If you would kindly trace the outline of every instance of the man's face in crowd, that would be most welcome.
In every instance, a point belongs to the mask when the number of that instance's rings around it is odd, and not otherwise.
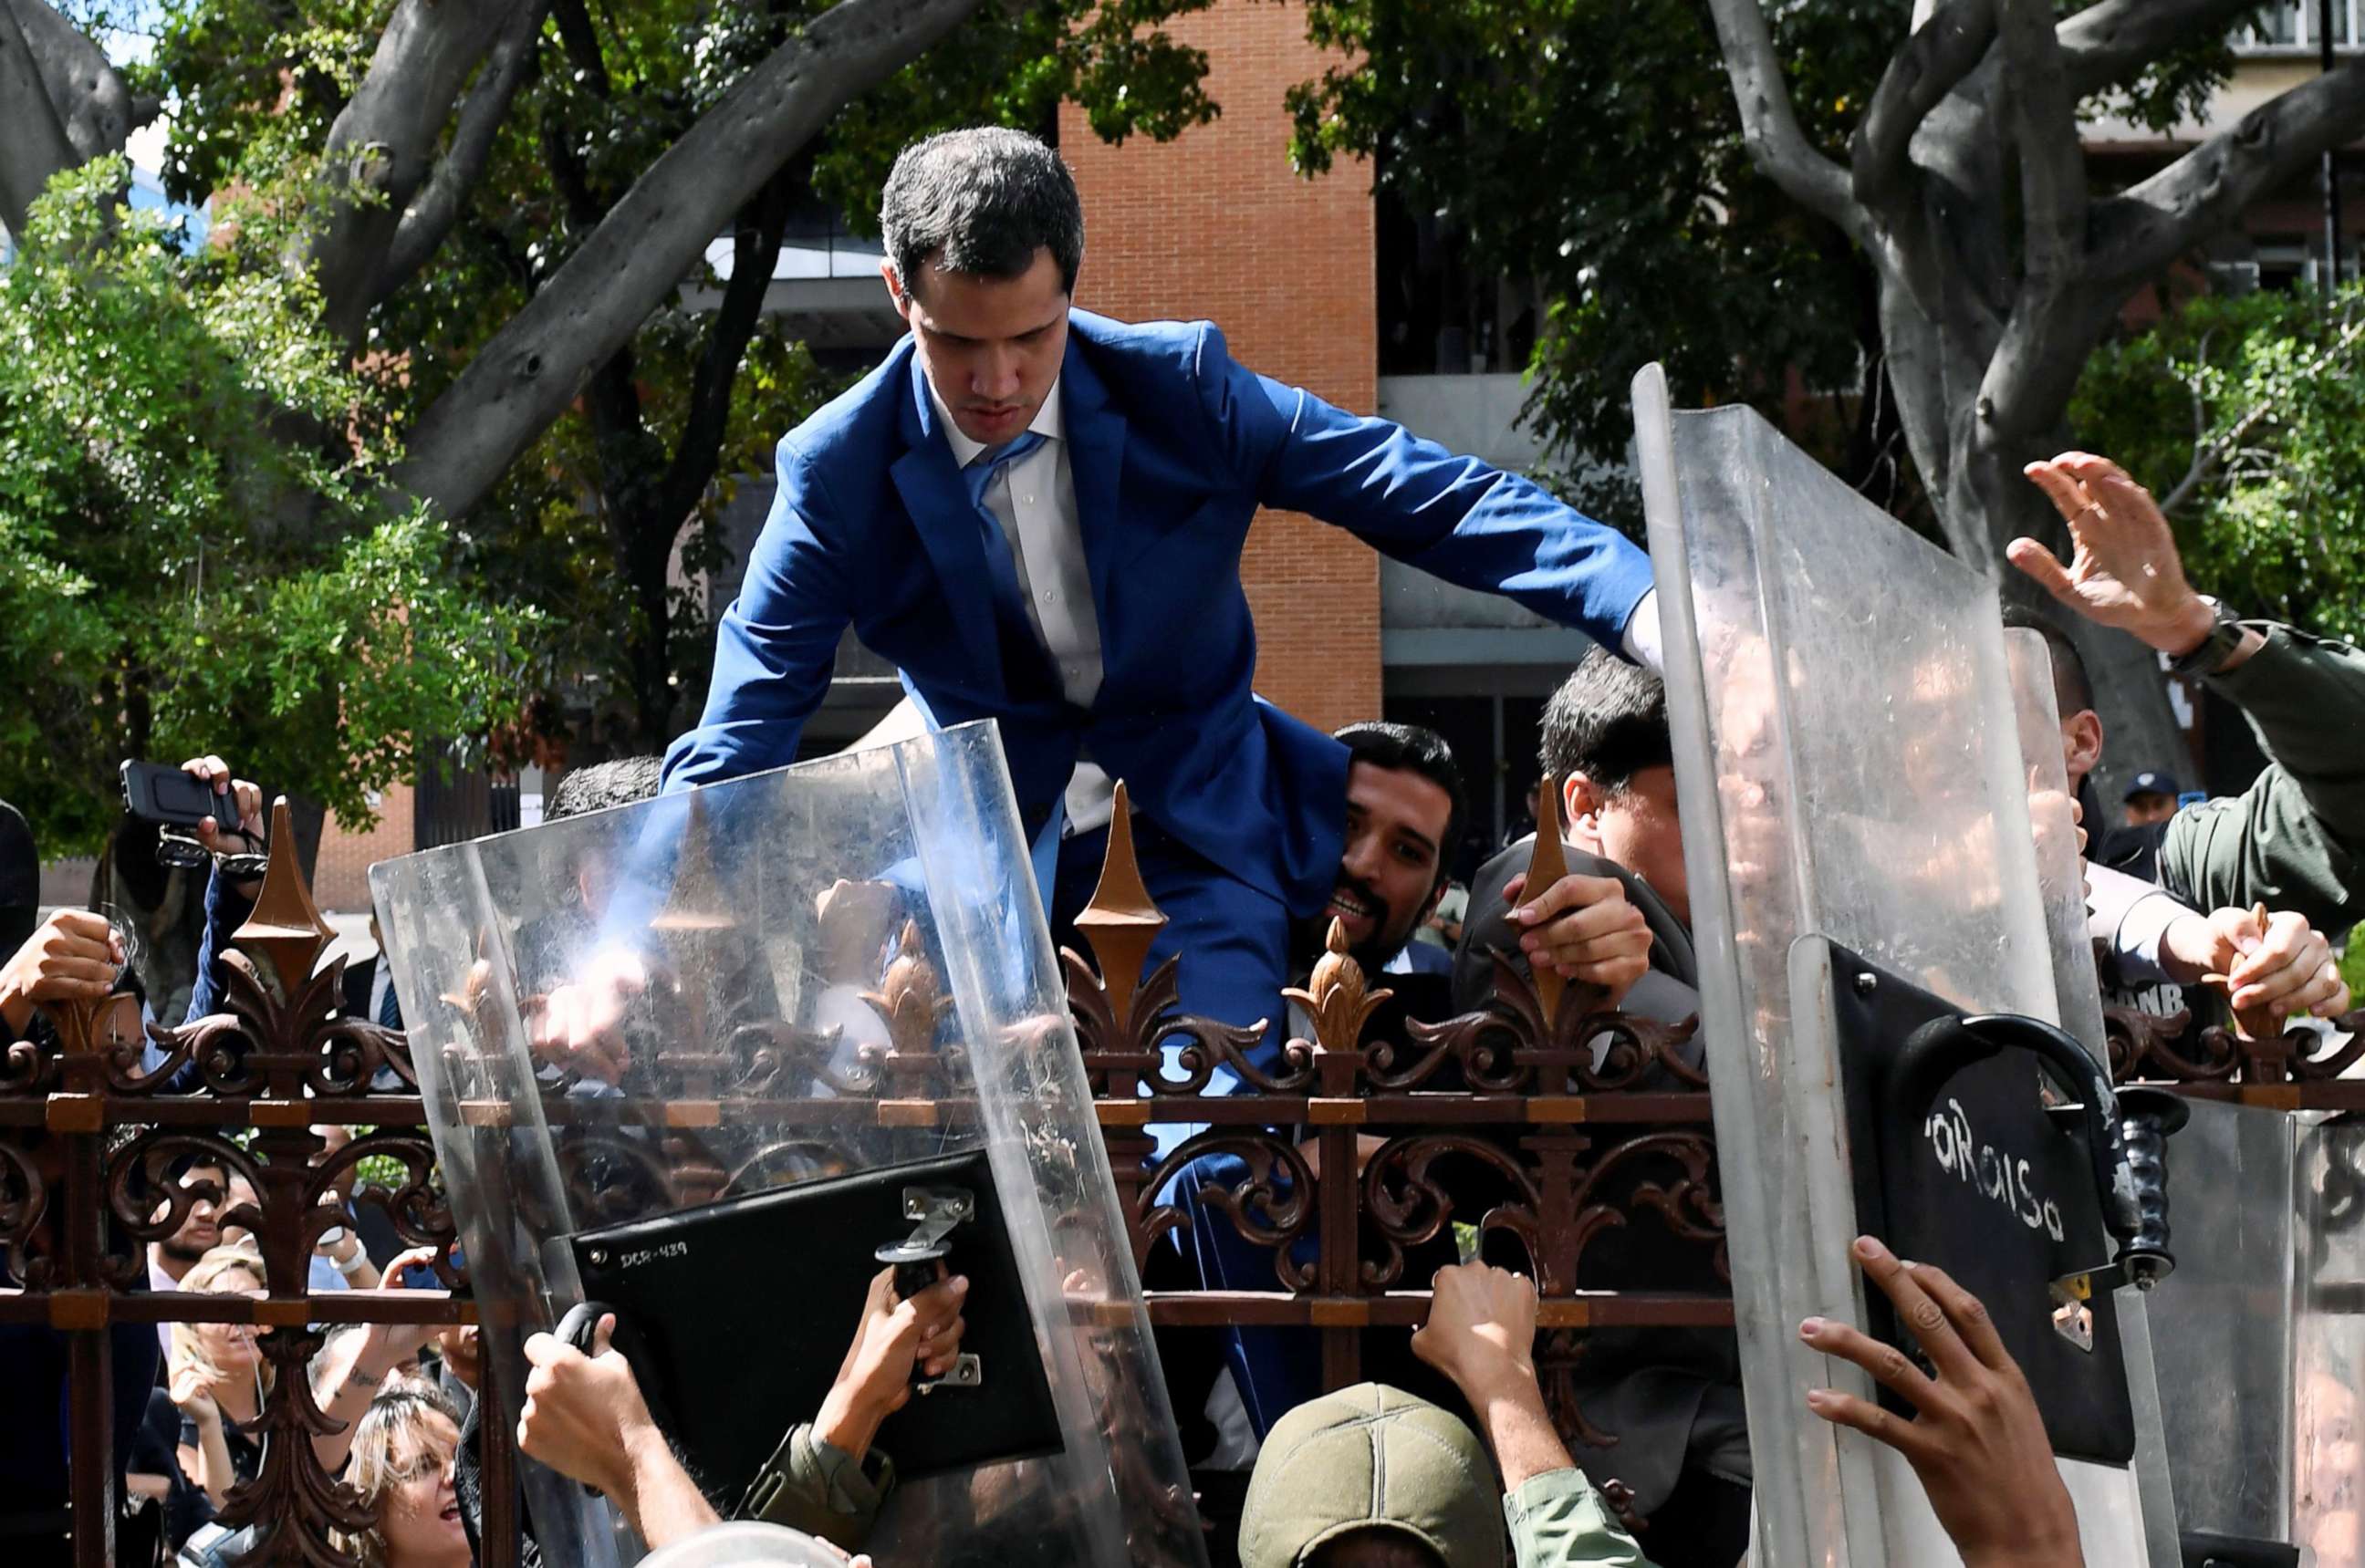
[[[1664,902],[1670,912],[1688,928],[1690,916],[1674,770],[1668,764],[1637,769],[1622,790],[1606,794],[1584,774],[1572,774],[1564,785],[1571,838],[1578,848],[1618,864],[1642,879]]]
[[[1358,1529],[1328,1540],[1306,1561],[1306,1568],[1439,1568],[1440,1558],[1410,1533],[1390,1527],[1373,1527]]]
[[[193,1192],[193,1201],[179,1227],[159,1244],[164,1255],[177,1262],[192,1265],[221,1240],[218,1216],[228,1186],[225,1171],[219,1167],[195,1166],[183,1180],[182,1185]]]
[[[2175,814],[2177,804],[2174,797],[2159,791],[2145,791],[2130,797],[2124,803],[2124,819],[2128,826],[2143,826],[2167,821]]]
[[[1324,917],[1339,919],[1357,961],[1371,973],[1401,950],[1434,904],[1440,890],[1439,874],[1442,841],[1452,817],[1452,799],[1442,787],[1420,774],[1357,760],[1350,767],[1344,848],[1336,888]]]
[[[888,263],[881,267],[896,308],[913,332],[917,354],[931,385],[964,435],[987,446],[1004,443],[1026,432],[1059,373],[1067,340],[1069,298],[1058,263],[1048,248],[1041,248],[1026,272],[1014,278],[990,278],[941,271],[932,259],[920,264],[907,289]]]

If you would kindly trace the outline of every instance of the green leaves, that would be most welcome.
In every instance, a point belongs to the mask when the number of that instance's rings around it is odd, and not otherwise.
[[[305,274],[283,265],[281,246],[303,221],[312,186],[292,177],[224,208],[217,243],[185,254],[152,216],[122,206],[123,164],[104,159],[58,179],[37,205],[23,254],[0,279],[0,678],[18,698],[0,713],[0,794],[25,809],[48,855],[94,847],[110,820],[117,761],[221,752],[245,770],[365,821],[365,794],[406,774],[412,737],[480,734],[515,710],[512,677],[531,618],[481,601],[454,586],[445,531],[415,515],[387,516],[376,477],[396,447],[383,389],[315,326],[319,299]]]
[[[1295,160],[1310,174],[1349,157],[1371,159],[1371,177],[1436,247],[1467,262],[1475,279],[1534,280],[1543,298],[1543,329],[1535,334],[1529,415],[1572,470],[1622,464],[1631,427],[1628,384],[1642,364],[1663,361],[1679,402],[1746,401],[1797,429],[1804,395],[1830,394],[1830,415],[1801,433],[1834,459],[1846,426],[1860,423],[1844,471],[1853,482],[1881,465],[1862,445],[1876,437],[1882,344],[1870,264],[1834,227],[1802,211],[1752,166],[1711,17],[1701,0],[1307,0],[1308,36],[1346,58],[1289,93]],[[1788,0],[1764,6],[1793,106],[1808,140],[1844,165],[1877,84],[1907,37],[1913,7],[1900,0]],[[2224,39],[2202,37],[2150,65],[2124,88],[2084,106],[2164,126],[2205,99],[2232,66]],[[2086,9],[2091,0],[2060,0],[2063,17]]]
[[[2081,442],[2120,461],[2164,499],[2186,487],[2169,515],[2194,584],[2241,609],[2351,640],[2365,638],[2365,286],[2350,285],[2326,308],[2323,296],[2305,288],[2193,299],[2152,330],[2105,348],[2090,360],[2071,414]]]

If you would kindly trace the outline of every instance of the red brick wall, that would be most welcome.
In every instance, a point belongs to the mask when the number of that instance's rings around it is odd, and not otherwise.
[[[414,847],[413,790],[408,783],[390,787],[380,800],[375,828],[365,830],[345,825],[332,816],[323,827],[313,888],[316,903],[326,912],[364,913],[372,907],[367,881],[368,868],[378,861],[411,853]]]
[[[1300,11],[1262,0],[1217,0],[1209,12],[1177,19],[1171,31],[1209,55],[1208,93],[1224,109],[1220,118],[1162,146],[1137,137],[1114,149],[1100,140],[1073,107],[1062,108],[1060,142],[1084,198],[1088,237],[1078,304],[1126,319],[1209,318],[1219,325],[1240,362],[1356,411],[1373,411],[1377,398],[1373,212],[1366,168],[1344,162],[1321,181],[1303,180],[1288,163],[1284,90],[1320,73],[1326,58],[1306,42]],[[1378,556],[1350,535],[1295,514],[1265,512],[1250,532],[1242,572],[1259,635],[1258,688],[1266,697],[1325,729],[1381,713]]]

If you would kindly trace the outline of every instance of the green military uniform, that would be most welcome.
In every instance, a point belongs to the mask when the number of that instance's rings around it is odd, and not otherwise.
[[[894,1485],[893,1462],[875,1448],[860,1461],[814,1436],[810,1423],[792,1428],[752,1485],[738,1512],[739,1517],[779,1525],[828,1540],[849,1552],[859,1551],[875,1523],[880,1507]]]
[[[1509,1527],[1518,1568],[1653,1568],[1632,1538],[1615,1518],[1603,1496],[1579,1469],[1566,1468],[1532,1476],[1504,1499],[1504,1512]]]
[[[2233,670],[2206,678],[2208,687],[2243,709],[2272,764],[2242,796],[2208,801],[2181,810],[2169,821],[2158,856],[2158,881],[2194,909],[2247,908],[2258,903],[2298,913],[2337,942],[2356,922],[2365,895],[2365,651],[2273,623],[2252,622],[2267,643]]]

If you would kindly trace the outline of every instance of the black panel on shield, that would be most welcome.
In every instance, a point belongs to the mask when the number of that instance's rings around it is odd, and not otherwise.
[[[1912,1031],[1933,1019],[1963,1012],[1833,944],[1833,980],[1859,1231],[1880,1238],[1897,1257],[1936,1265],[1985,1304],[2006,1348],[2026,1374],[2057,1455],[2122,1466],[2133,1457],[2134,1428],[2114,1306],[2106,1292],[2090,1300],[2090,1350],[2057,1329],[2050,1282],[2112,1258],[2082,1139],[2047,1118],[2040,1096],[2041,1069],[2035,1055],[2010,1047],[1946,1078],[1924,1113],[1902,1118],[1887,1105],[1888,1069]],[[1919,1347],[1877,1287],[1866,1283],[1867,1332],[1920,1358]],[[1912,1406],[1884,1389],[1882,1406],[1910,1418]]]
[[[947,1271],[969,1277],[962,1350],[978,1355],[981,1384],[918,1393],[881,1427],[877,1440],[904,1479],[1060,1450],[1062,1439],[987,1156],[978,1151],[782,1187],[570,1237],[587,1298],[607,1303],[633,1324],[646,1354],[635,1375],[654,1385],[672,1424],[668,1432],[703,1488],[726,1506],[736,1500],[792,1426],[813,1419],[837,1372],[878,1271],[875,1249],[912,1233],[902,1204],[906,1187],[962,1187],[975,1196],[977,1215],[953,1230]]]

